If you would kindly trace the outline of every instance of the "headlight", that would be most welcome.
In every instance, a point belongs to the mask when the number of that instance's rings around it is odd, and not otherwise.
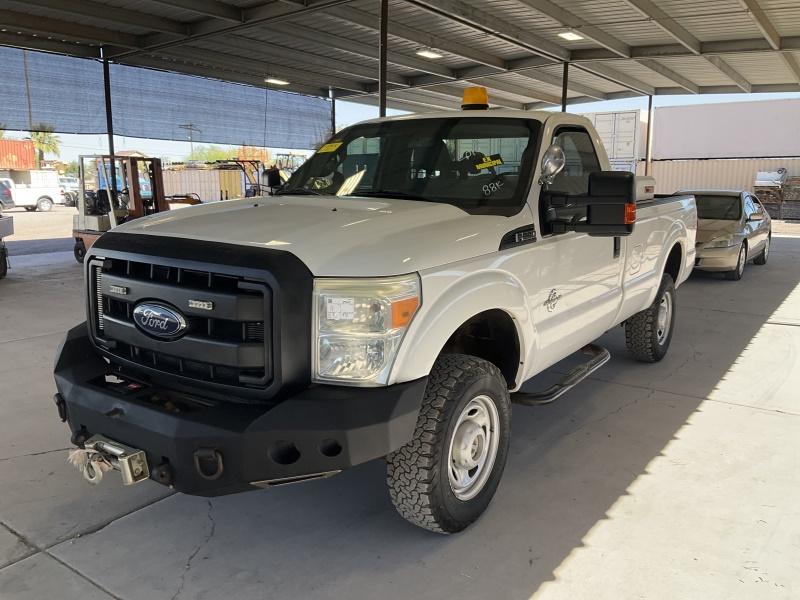
[[[716,238],[709,242],[704,246],[707,248],[725,248],[733,246],[735,242],[732,235],[727,235]]]
[[[403,337],[421,303],[420,279],[417,274],[377,279],[351,279],[323,278],[314,280],[314,307],[315,337],[313,341],[314,365],[314,380],[365,385],[379,385],[385,383]]]

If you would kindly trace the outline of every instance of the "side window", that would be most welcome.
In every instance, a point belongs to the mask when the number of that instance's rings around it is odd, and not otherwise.
[[[569,195],[580,195],[588,193],[588,181],[590,173],[601,171],[599,160],[590,136],[586,130],[582,128],[569,127],[557,130],[552,141],[560,145],[564,152],[566,160],[565,168],[559,174],[547,189],[551,192],[558,192]]]

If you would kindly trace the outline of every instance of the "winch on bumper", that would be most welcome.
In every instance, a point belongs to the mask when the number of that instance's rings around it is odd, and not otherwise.
[[[328,476],[347,468],[388,454],[411,440],[427,379],[379,388],[362,388],[331,386],[312,386],[273,405],[249,405],[207,400],[182,392],[174,392],[145,382],[117,378],[111,366],[97,354],[90,341],[85,323],[70,330],[57,355],[55,369],[58,415],[70,425],[73,443],[80,447],[93,436],[101,436],[145,452],[151,478],[184,493],[211,496]]]

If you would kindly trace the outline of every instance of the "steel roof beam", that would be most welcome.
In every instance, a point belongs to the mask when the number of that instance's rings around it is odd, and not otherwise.
[[[159,51],[155,54],[164,54],[185,60],[198,62],[212,67],[217,66],[221,68],[236,69],[254,76],[260,76],[262,80],[269,75],[275,76],[302,83],[312,83],[323,87],[330,85],[339,88],[358,92],[367,90],[366,84],[344,78],[304,70],[294,67],[268,65],[262,61],[229,54],[223,52],[202,50],[198,48],[172,48]]]
[[[780,49],[780,45],[781,39],[779,34],[770,20],[764,11],[756,0],[739,0],[740,4],[746,9],[772,48],[776,50]]]
[[[694,94],[700,94],[700,86],[654,59],[636,59],[638,63],[679,85],[681,88]]]
[[[783,53],[782,56],[785,63],[790,72],[792,73],[798,83],[800,83],[800,64],[796,58],[792,55],[787,53]]]
[[[468,81],[480,84],[494,91],[505,93],[532,99],[548,101],[556,99],[556,96],[514,84],[499,81],[488,73],[473,74]],[[441,79],[431,76],[419,76],[408,79],[409,83],[412,88],[432,88],[440,86],[444,83]],[[461,78],[457,81],[466,82],[466,79]],[[550,103],[560,103],[560,98],[557,102]],[[459,88],[463,93],[463,88]]]
[[[546,72],[535,69],[519,70],[517,73],[522,76],[553,86],[561,86],[562,82],[561,76],[554,75]],[[568,89],[592,98],[596,100],[607,100],[607,95],[605,93],[580,83],[568,80]]]
[[[85,45],[46,39],[41,37],[31,37],[8,32],[4,33],[0,33],[0,45],[36,50],[42,50],[88,58],[100,58],[100,52],[98,47],[92,47]]]
[[[117,31],[74,23],[23,13],[5,10],[0,10],[0,25],[5,27],[18,29],[38,34],[59,36],[100,45],[106,43],[129,48],[137,47],[138,41],[137,36]]]
[[[720,40],[701,43],[701,56],[712,55],[739,54],[757,52],[779,52],[784,53],[800,50],[800,36],[781,37],[780,51],[774,50],[764,38],[737,40]],[[695,55],[680,44],[664,44],[661,45],[631,46],[631,58],[660,58],[691,56]],[[572,51],[571,62],[600,61],[607,61],[620,60],[620,57],[605,49],[596,48],[594,49],[577,49]]]
[[[269,33],[287,40],[298,39],[340,50],[361,57],[378,61],[377,47],[320,31],[300,30],[295,30],[290,33],[276,30]],[[388,55],[388,62],[394,65],[440,76],[449,79],[456,79],[455,73],[449,67],[390,51]]]
[[[481,32],[489,34],[524,49],[562,61],[569,60],[570,52],[565,48],[529,31],[497,17],[492,14],[474,7],[458,0],[406,0],[409,4],[432,13],[462,24]]]
[[[244,20],[243,10],[238,7],[214,0],[149,0],[167,6],[180,8],[208,17],[212,17],[221,19],[235,23],[242,23]]]
[[[654,94],[655,88],[649,84],[616,70],[601,62],[589,62],[573,64],[574,67],[591,73],[618,84],[646,95],[650,95]]]
[[[265,67],[271,63],[271,58],[279,58],[295,64],[301,68],[309,67],[314,68],[320,68],[359,78],[371,80],[378,80],[377,70],[371,67],[307,52],[299,53],[295,49],[268,42],[238,36],[217,40],[208,40],[222,51],[236,50],[248,53],[248,57],[263,61]],[[409,86],[407,78],[390,72],[387,76],[387,82],[401,86]]]
[[[624,0],[630,5],[637,10],[644,16],[650,19],[682,45],[694,54],[700,54],[701,50],[701,44],[699,40],[687,30],[680,25],[650,0]]]
[[[261,77],[232,70],[223,72],[218,68],[211,69],[207,67],[176,61],[170,61],[160,57],[142,55],[131,58],[126,64],[145,67],[174,72],[178,63],[182,73],[206,78],[245,84],[262,88],[267,87]],[[328,97],[328,89],[315,86],[309,86],[293,83],[280,90],[315,96]]]
[[[752,84],[719,56],[705,56],[706,60],[715,67],[722,73],[734,82],[739,88],[748,93],[752,92]]]
[[[571,12],[548,0],[518,0],[523,4],[557,21],[568,28],[578,30],[580,34],[592,40],[598,44],[623,57],[630,57],[630,49],[628,45],[588,22]]]
[[[149,51],[167,48],[186,44],[194,40],[234,33],[267,23],[275,23],[282,22],[299,15],[306,14],[344,3],[350,0],[308,0],[302,6],[275,1],[242,10],[242,17],[240,22],[233,23],[220,18],[212,17],[190,24],[190,35],[176,37],[171,34],[157,33],[140,37],[135,48],[110,56],[111,59],[118,59]]]
[[[410,101],[395,99],[390,96],[387,100],[387,108],[415,113],[426,112],[430,112],[430,105],[426,104],[421,104]],[[354,97],[337,97],[337,100],[347,101],[370,106],[378,107],[378,98],[373,96],[358,96]],[[451,109],[438,109],[441,110],[456,110],[455,107]]]
[[[90,17],[110,23],[126,26],[134,26],[158,32],[186,35],[189,30],[188,24],[177,21],[123,8],[114,7],[89,0],[71,0],[67,3],[62,0],[9,0],[13,4],[19,4],[25,6],[35,6],[66,15],[70,15],[78,17]]]
[[[502,70],[505,70],[505,61],[501,58],[474,49],[464,44],[446,39],[390,20],[388,31],[389,35],[403,40],[418,44],[423,47],[434,49],[463,58],[467,60]],[[325,15],[346,23],[355,24],[375,31],[379,30],[378,16],[346,6],[339,6],[332,11],[324,13]]]

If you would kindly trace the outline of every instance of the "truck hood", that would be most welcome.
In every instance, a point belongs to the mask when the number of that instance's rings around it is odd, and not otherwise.
[[[741,225],[739,220],[705,219],[698,219],[697,243],[706,243],[713,239],[729,233],[734,234],[741,232]]]
[[[385,276],[414,272],[497,251],[503,234],[512,229],[507,218],[494,216],[473,216],[453,205],[419,201],[349,197],[291,196],[287,195],[218,202],[178,209],[135,220],[117,227],[114,232],[184,238],[267,248],[291,252],[306,264],[313,274],[319,276]]]

